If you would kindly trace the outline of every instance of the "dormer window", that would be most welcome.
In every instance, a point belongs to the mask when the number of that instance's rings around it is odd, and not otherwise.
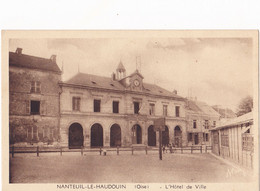
[[[30,89],[31,93],[41,93],[41,83],[38,81],[32,81],[31,84],[31,91]]]

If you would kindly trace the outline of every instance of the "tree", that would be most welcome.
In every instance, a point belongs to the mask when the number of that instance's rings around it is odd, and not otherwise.
[[[253,107],[253,98],[251,96],[247,96],[241,100],[238,107],[237,111],[236,115],[237,113],[237,116],[239,116],[243,115],[252,111]]]

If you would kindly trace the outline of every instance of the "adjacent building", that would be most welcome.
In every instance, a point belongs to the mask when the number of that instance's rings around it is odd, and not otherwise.
[[[197,99],[188,98],[186,101],[186,106],[185,111],[186,109],[187,130],[187,139],[188,145],[210,145],[211,143],[211,139],[210,132],[209,130],[217,126],[219,122],[220,116],[221,115],[217,112],[211,107],[205,103],[200,101],[195,100]]]
[[[212,138],[212,151],[215,155],[220,156],[224,158],[234,162],[242,166],[249,168],[253,168],[254,142],[254,128],[253,113],[251,112],[244,115],[237,117],[225,122],[211,130]]]
[[[56,56],[54,55],[49,59],[22,54],[22,48],[17,48],[16,52],[9,52],[9,126],[10,144],[27,144],[25,143],[34,144],[51,144],[59,141],[59,86],[58,84],[61,79],[61,71],[56,63]]]

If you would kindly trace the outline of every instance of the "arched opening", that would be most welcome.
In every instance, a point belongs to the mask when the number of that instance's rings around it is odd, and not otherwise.
[[[92,124],[91,131],[91,147],[102,147],[103,145],[103,129],[101,125],[97,123],[93,125]]]
[[[69,130],[69,147],[70,149],[74,149],[81,148],[83,145],[84,141],[83,130],[82,126],[78,123],[74,123],[70,125]]]
[[[174,143],[176,147],[181,147],[182,145],[182,132],[179,126],[176,126],[174,129]]]
[[[162,145],[168,145],[169,143],[169,130],[167,126],[165,126],[165,131],[162,131]]]
[[[148,132],[148,146],[156,146],[156,131],[155,133],[154,128],[152,124],[150,127],[149,125]]]
[[[114,124],[111,126],[110,133],[110,146],[113,147],[121,146],[121,129],[119,125],[118,124]]]
[[[137,124],[133,126],[132,129],[132,143],[135,144],[142,144],[142,131],[141,127]]]

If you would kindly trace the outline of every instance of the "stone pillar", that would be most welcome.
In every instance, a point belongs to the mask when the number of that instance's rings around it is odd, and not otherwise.
[[[159,131],[156,131],[156,146],[159,147]]]
[[[85,134],[84,135],[84,147],[90,147],[91,137],[90,129],[86,128],[84,130]]]
[[[108,147],[110,146],[110,129],[108,129],[104,127],[103,128],[103,144],[104,142],[103,146]]]
[[[142,138],[143,140],[143,144],[148,145],[148,130],[146,126],[146,123],[144,123],[143,128],[143,134]]]
[[[175,126],[171,127],[172,126],[168,126],[169,132],[169,143],[172,143],[170,144],[174,143],[174,130]]]

